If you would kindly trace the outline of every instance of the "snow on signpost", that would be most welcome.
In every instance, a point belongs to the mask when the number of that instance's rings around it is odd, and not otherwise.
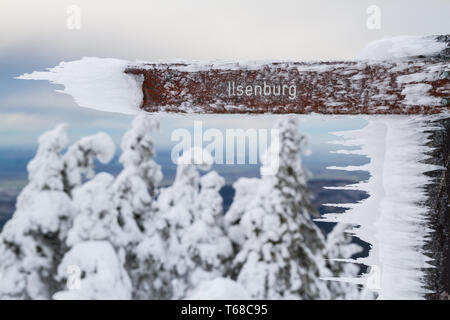
[[[366,155],[371,161],[362,167],[330,168],[340,170],[368,170],[372,176],[368,181],[343,187],[347,189],[367,191],[371,197],[357,204],[330,204],[350,208],[343,214],[328,214],[323,220],[360,226],[349,231],[372,245],[369,256],[358,261],[372,267],[377,278],[341,279],[334,280],[365,284],[369,281],[382,298],[423,298],[426,294],[423,271],[431,265],[424,248],[431,231],[428,227],[429,208],[423,205],[427,197],[424,187],[432,181],[425,173],[443,168],[425,162],[433,148],[426,146],[432,133],[443,128],[435,122],[447,119],[450,109],[450,35],[423,37],[399,37],[377,41],[368,45],[355,60],[331,62],[253,62],[231,61],[198,62],[180,61],[135,62],[113,59],[85,58],[77,61],[65,62],[47,71],[21,75],[19,79],[47,80],[64,86],[63,92],[73,96],[80,106],[99,110],[132,114],[147,112],[216,113],[277,114],[291,113],[304,114],[365,114],[369,125],[359,131],[334,133],[341,139],[335,142],[343,145],[342,153]],[[345,147],[360,147],[356,151]]]

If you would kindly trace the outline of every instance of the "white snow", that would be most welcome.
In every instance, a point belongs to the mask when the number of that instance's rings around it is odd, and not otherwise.
[[[208,281],[201,282],[192,292],[186,299],[195,300],[250,300],[251,296],[243,286],[236,282],[230,279],[226,278],[215,278],[215,279]]]
[[[79,268],[81,272],[79,281],[79,288],[69,288],[64,291],[58,292],[52,297],[57,300],[72,300],[76,299],[83,300],[88,300],[131,299],[131,282],[114,249],[109,242],[103,241],[88,241],[77,244],[65,255],[63,260],[58,268],[58,276],[63,279],[68,277],[68,271],[71,266],[75,266]]]
[[[178,160],[178,165],[196,165],[200,169],[205,171],[210,169],[214,162],[214,160],[210,153],[206,150],[202,148],[198,147],[192,147],[184,152]]]
[[[439,105],[441,99],[436,97],[429,96],[428,93],[432,86],[429,84],[420,83],[418,84],[412,84],[408,85],[402,90],[401,94],[405,96],[405,104],[412,105],[421,105],[426,106],[435,105]]]
[[[398,76],[396,80],[398,84],[410,83],[417,82],[431,81],[435,79],[436,75],[432,71],[425,73],[416,73],[399,76]]]
[[[348,65],[344,64],[328,64],[318,63],[314,63],[312,64],[307,64],[298,66],[297,68],[299,72],[327,72],[335,70],[339,68],[345,67]]]
[[[91,178],[95,175],[94,168],[94,161],[96,157],[101,163],[108,163],[113,158],[115,151],[115,146],[110,136],[105,133],[101,132],[96,134],[84,137],[69,147],[66,153],[63,157],[63,162],[67,175],[66,179],[71,188],[80,185],[82,182],[83,175],[87,178]]]
[[[336,132],[334,134],[342,138],[341,143],[344,147],[358,145],[371,162],[360,167],[336,168],[331,169],[358,170],[368,170],[371,175],[370,180],[342,188],[366,191],[371,197],[356,204],[329,204],[334,207],[340,206],[350,208],[344,214],[328,214],[320,221],[341,222],[359,226],[351,230],[356,236],[372,245],[368,257],[359,259],[358,261],[381,271],[374,276],[379,278],[379,299],[421,299],[426,292],[423,280],[425,274],[423,269],[430,267],[429,260],[422,249],[430,231],[426,225],[428,217],[428,208],[422,204],[426,199],[424,188],[431,180],[423,173],[440,168],[436,166],[422,163],[428,156],[424,154],[431,149],[425,146],[429,135],[426,131],[436,129],[428,126],[426,121],[433,118],[422,116],[367,116],[368,125],[360,130]],[[353,279],[364,284],[374,278]]]
[[[427,37],[421,36],[394,36],[371,42],[364,48],[360,52],[357,56],[358,59],[367,60],[384,60],[404,58],[422,55],[427,56],[439,53],[447,47],[447,43],[436,41],[435,37],[431,36]]]
[[[124,113],[129,114],[134,114],[138,113],[141,102],[142,104],[143,94],[141,89],[143,78],[123,73],[130,61],[108,58],[85,57],[80,60],[68,62],[62,62],[57,66],[41,72],[36,71],[29,74],[20,75],[17,79],[41,80],[47,80],[55,84],[63,85],[65,89],[57,91],[71,95],[79,106],[103,111]]]
[[[73,246],[78,243],[89,240],[109,240],[115,244],[123,243],[122,235],[117,224],[117,217],[112,209],[114,198],[110,189],[114,181],[114,177],[108,173],[102,172],[96,175],[93,179],[86,182],[82,185],[74,190],[73,195],[73,201],[77,211],[72,227],[68,234],[66,241],[68,245]],[[104,218],[99,218],[101,216]]]

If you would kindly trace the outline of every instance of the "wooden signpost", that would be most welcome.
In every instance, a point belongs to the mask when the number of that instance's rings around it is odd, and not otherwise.
[[[419,56],[381,61],[301,62],[277,62],[261,63],[223,62],[201,63],[143,63],[129,66],[124,72],[143,77],[142,89],[143,93],[142,109],[149,112],[240,113],[285,113],[358,114],[432,114],[450,110],[450,36],[438,36],[437,40],[448,44],[447,49],[433,56]]]

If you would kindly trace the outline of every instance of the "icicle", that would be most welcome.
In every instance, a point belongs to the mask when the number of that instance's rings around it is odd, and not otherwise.
[[[414,116],[377,116],[367,117],[368,125],[359,130],[336,132],[332,133],[344,140],[330,142],[347,146],[360,146],[358,151],[351,150],[338,151],[342,153],[364,154],[369,158],[370,162],[361,166],[333,167],[328,169],[347,170],[367,170],[371,176],[367,181],[342,187],[327,187],[331,189],[363,190],[369,194],[368,198],[356,204],[332,204],[333,207],[348,207],[347,211],[341,214],[326,214],[321,221],[350,223],[355,226],[351,231],[355,236],[372,245],[368,257],[358,259],[352,262],[365,264],[378,271],[356,279],[327,279],[357,283],[377,283],[370,288],[379,292],[379,299],[423,299],[425,291],[423,279],[425,275],[424,268],[431,267],[428,263],[430,259],[424,253],[423,247],[430,231],[427,227],[428,208],[423,205],[426,199],[425,187],[431,180],[423,173],[442,168],[422,162],[428,158],[427,153],[433,150],[426,146],[431,131],[438,129],[430,122],[437,117]]]

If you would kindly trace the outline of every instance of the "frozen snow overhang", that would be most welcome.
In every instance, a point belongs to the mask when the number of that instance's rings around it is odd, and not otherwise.
[[[368,44],[361,52],[358,58],[352,61],[322,62],[249,62],[236,61],[190,62],[185,61],[131,62],[119,59],[86,57],[76,61],[62,62],[57,66],[42,72],[20,75],[17,79],[45,80],[65,86],[61,92],[71,95],[79,106],[105,111],[132,114],[142,111],[155,112],[200,113],[296,113],[347,114],[432,114],[450,111],[450,35],[442,36],[405,36],[383,39]]]
[[[369,44],[361,53],[359,60],[330,62],[209,62],[142,62],[130,65],[125,69],[125,73],[144,77],[142,88],[143,98],[140,108],[149,112],[226,113],[296,113],[301,114],[314,112],[324,114],[433,114],[450,110],[450,75],[450,35],[425,37],[399,37],[380,40]]]

